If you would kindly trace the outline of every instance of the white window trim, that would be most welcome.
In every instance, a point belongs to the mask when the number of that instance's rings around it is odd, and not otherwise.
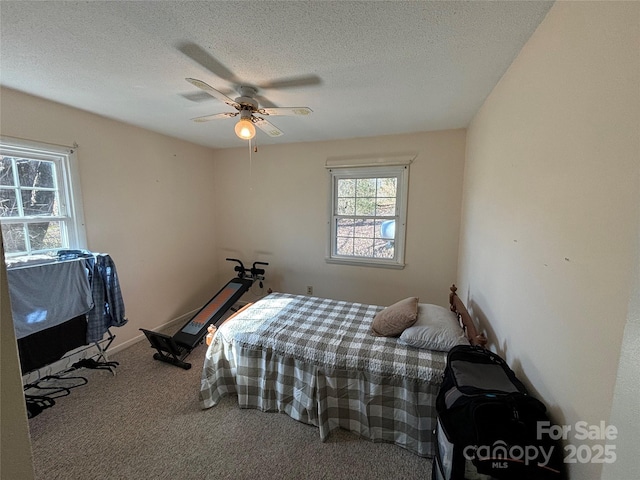
[[[64,189],[66,208],[71,219],[67,224],[67,236],[70,249],[86,249],[87,245],[81,187],[77,157],[77,145],[70,147],[44,143],[4,136],[0,136],[0,148],[3,153],[9,153],[18,156],[23,155],[27,157],[34,154],[45,157],[50,155],[59,159],[56,163],[60,166],[60,190]]]
[[[409,180],[409,165],[413,157],[407,161],[390,163],[378,161],[373,164],[362,161],[361,166],[354,167],[352,162],[346,161],[342,163],[345,167],[332,166],[340,163],[327,161],[326,166],[330,175],[330,193],[329,197],[328,234],[329,239],[325,257],[326,263],[360,266],[366,266],[397,269],[404,269],[407,209]],[[335,191],[338,178],[349,178],[383,176],[391,174],[397,176],[399,181],[398,188],[400,193],[397,197],[396,238],[394,243],[395,253],[395,259],[388,259],[363,257],[341,256],[336,254],[336,227],[334,219],[334,211]]]

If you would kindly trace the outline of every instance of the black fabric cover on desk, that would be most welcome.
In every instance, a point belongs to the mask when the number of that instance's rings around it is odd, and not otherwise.
[[[87,325],[86,316],[82,314],[66,322],[32,334],[26,337],[17,340],[22,372],[24,374],[54,362],[63,357],[67,352],[87,344]]]

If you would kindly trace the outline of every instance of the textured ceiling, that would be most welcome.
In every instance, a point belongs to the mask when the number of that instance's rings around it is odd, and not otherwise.
[[[1,85],[199,144],[220,148],[244,145],[233,133],[235,118],[194,124],[190,118],[234,110],[185,82],[185,76],[200,79],[235,99],[238,84],[258,85],[262,106],[308,106],[314,114],[303,117],[269,117],[285,135],[273,139],[258,130],[257,141],[261,145],[358,137],[465,127],[550,8],[552,2],[522,1],[397,1],[389,2],[313,1],[249,1],[245,2],[197,1],[138,1],[42,2],[0,1],[0,81]]]

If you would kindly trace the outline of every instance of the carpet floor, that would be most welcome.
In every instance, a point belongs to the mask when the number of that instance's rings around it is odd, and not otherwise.
[[[317,428],[296,421],[285,415],[238,408],[236,397],[227,397],[216,407],[204,411],[199,406],[198,393],[206,346],[198,346],[187,359],[193,364],[192,370],[184,370],[152,359],[153,351],[145,340],[110,356],[110,360],[119,362],[115,376],[105,370],[82,369],[76,373],[89,379],[87,384],[72,390],[70,395],[56,399],[56,404],[29,420],[36,478],[44,480],[135,479],[247,479],[254,478],[277,479],[431,479],[431,461],[417,456],[393,444],[374,443],[342,430],[333,432],[327,442],[321,442]]]

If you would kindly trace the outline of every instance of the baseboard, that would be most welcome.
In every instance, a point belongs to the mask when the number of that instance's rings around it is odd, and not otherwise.
[[[200,309],[195,309],[163,324],[151,329],[152,331],[159,332],[191,319]],[[146,340],[145,334],[140,334],[133,338],[124,342],[118,344],[110,348],[108,352],[109,354],[116,353],[136,344],[141,341]],[[244,307],[249,302],[245,301],[237,301],[233,307],[238,308]]]
[[[199,311],[199,309],[195,309],[156,327],[150,330],[158,332],[167,329],[176,325],[177,324],[182,323],[191,318]],[[110,348],[108,352],[110,354],[116,353],[136,344],[141,341],[146,341],[146,336],[142,333],[133,338],[118,344]]]

